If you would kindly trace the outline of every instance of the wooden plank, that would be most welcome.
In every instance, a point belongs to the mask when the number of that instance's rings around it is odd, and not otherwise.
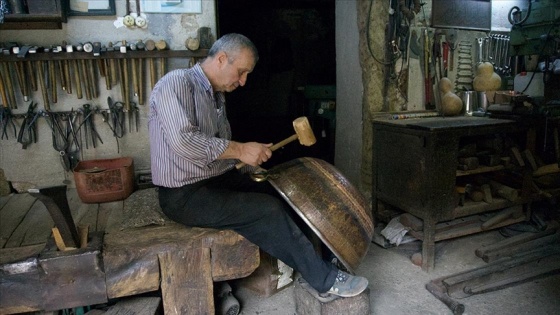
[[[183,250],[199,239],[204,239],[206,247],[211,248],[212,275],[214,281],[220,281],[246,277],[257,268],[259,263],[258,247],[231,230],[220,231],[211,229],[193,228],[188,228],[175,223],[170,223],[163,226],[152,226],[105,233],[103,258],[106,276],[108,298],[114,298],[158,290],[160,286],[160,268],[157,255],[166,252]]]
[[[0,196],[0,212],[6,203],[7,204],[10,199],[14,194],[13,193],[6,196]]]
[[[47,210],[45,206],[42,202],[35,202],[27,213],[23,220],[12,234],[6,243],[4,247],[14,247],[45,243],[48,238],[51,234],[51,230],[54,225],[54,221]]]
[[[76,225],[85,225],[89,226],[89,231],[97,231],[97,220],[99,204],[82,204],[79,208],[75,217],[73,214],[74,221],[76,222]]]
[[[97,314],[114,315],[151,315],[158,314],[160,309],[161,301],[161,297],[134,297],[122,300],[118,302],[113,306],[109,308],[106,312],[99,313]],[[87,315],[94,315],[89,312],[88,312]]]
[[[3,248],[13,232],[21,222],[29,210],[32,205],[36,202],[35,198],[28,194],[14,194],[10,199],[8,203],[4,206],[0,212],[0,248]]]
[[[517,245],[486,253],[480,257],[486,262],[491,262],[507,257],[512,257],[517,255],[522,252],[526,252],[546,246],[550,244],[560,244],[560,234],[556,233],[556,234],[546,236],[525,242]]]
[[[504,259],[494,262],[482,267],[477,268],[453,275],[442,279],[443,284],[446,286],[449,295],[456,298],[460,298],[469,296],[472,294],[464,290],[465,287],[471,287],[482,284],[480,283],[486,279],[492,279],[493,276],[506,273],[506,271],[515,270],[516,267],[535,262],[539,262],[542,258],[554,255],[558,255],[560,252],[560,247],[556,246],[548,246],[550,247],[540,248],[530,252],[524,253],[510,259]],[[508,275],[514,275],[517,273],[513,272]]]
[[[113,212],[122,212],[123,206],[123,200],[118,201],[103,203],[99,204],[97,223],[97,231],[106,231],[107,227],[109,223],[109,220]]]
[[[105,231],[109,233],[118,231],[122,229],[122,224],[124,216],[124,212],[122,207],[120,208],[116,208],[111,211],[107,220],[106,226],[105,227]]]
[[[514,246],[546,236],[556,233],[557,228],[553,228],[540,232],[534,233],[528,232],[507,238],[501,241],[488,245],[484,245],[477,249],[475,251],[476,256],[482,258],[483,255],[496,251],[497,251]]]
[[[461,226],[455,229],[449,229],[435,234],[435,240],[436,242],[457,237],[478,233],[483,231],[481,227],[481,222],[469,221],[469,223]],[[511,218],[501,222],[491,227],[494,229],[525,221],[526,218],[524,216],[516,218]],[[416,238],[423,241],[424,236],[424,232],[411,230],[410,229],[409,233]]]
[[[68,308],[105,303],[107,302],[107,292],[101,252],[103,247],[103,232],[95,232],[89,235],[91,239],[86,248],[66,251],[50,251],[42,253],[39,258],[42,274],[41,278],[44,289],[40,297],[42,309],[47,311]]]
[[[19,261],[24,260],[28,258],[38,256],[41,251],[45,248],[45,243],[33,245],[14,248],[0,248],[0,265],[2,265]]]
[[[191,248],[184,250],[162,253],[158,254],[158,258],[161,268],[161,289],[165,314],[173,315],[190,314],[214,314],[213,287],[210,254],[210,249],[203,246],[200,240],[191,244]]]

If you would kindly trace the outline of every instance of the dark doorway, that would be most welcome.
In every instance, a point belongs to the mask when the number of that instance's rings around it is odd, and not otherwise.
[[[312,156],[331,160],[334,137],[326,139],[331,134],[322,129],[328,124],[313,117],[315,110],[305,96],[305,87],[310,86],[334,86],[336,81],[335,50],[335,0],[298,0],[294,1],[278,0],[216,0],[217,6],[218,36],[232,32],[244,34],[254,42],[259,52],[260,58],[253,72],[249,75],[246,86],[226,95],[228,116],[232,127],[234,140],[243,141],[278,142],[294,133],[291,121],[300,116],[308,116],[313,126],[318,143],[311,147],[303,147],[295,142],[277,151],[265,167],[269,167],[300,156]]]

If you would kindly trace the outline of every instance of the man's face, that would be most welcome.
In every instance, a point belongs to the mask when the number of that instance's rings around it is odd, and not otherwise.
[[[217,90],[225,92],[230,92],[234,90],[239,86],[244,86],[247,80],[248,73],[251,73],[255,65],[254,59],[252,53],[247,49],[243,49],[231,64],[227,58],[231,56],[226,55],[221,65],[220,73],[218,79],[218,83]]]

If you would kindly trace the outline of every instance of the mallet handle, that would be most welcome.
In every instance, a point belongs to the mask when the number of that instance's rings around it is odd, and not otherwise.
[[[298,135],[296,134],[293,135],[277,143],[270,147],[270,151],[274,151],[292,142],[297,139],[298,139]],[[236,164],[236,168],[239,169],[246,165],[244,162],[241,162]]]

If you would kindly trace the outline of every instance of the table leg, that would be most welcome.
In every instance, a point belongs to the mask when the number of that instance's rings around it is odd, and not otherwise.
[[[165,252],[158,255],[160,265],[161,277],[161,286],[164,310],[165,314],[175,315],[188,314],[214,314],[213,285],[211,267],[210,248],[203,247],[200,241],[197,245],[193,244],[192,249]]]
[[[434,269],[435,261],[435,234],[436,220],[429,218],[423,220],[423,231],[422,254],[422,270],[428,272]]]

